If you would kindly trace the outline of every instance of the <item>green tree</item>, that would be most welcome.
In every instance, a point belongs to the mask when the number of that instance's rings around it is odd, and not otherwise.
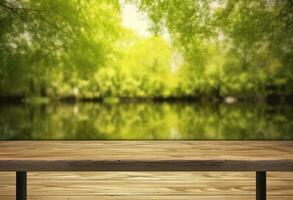
[[[119,36],[120,24],[120,9],[118,0],[102,0],[98,3],[94,1],[64,0],[53,1],[49,0],[40,1],[36,0],[22,1],[15,1],[1,0],[0,3],[0,45],[1,65],[0,74],[2,82],[6,82],[6,86],[13,82],[19,82],[19,85],[28,85],[25,92],[26,93],[40,94],[45,93],[45,89],[52,80],[52,72],[64,73],[64,81],[70,81],[72,72],[77,71],[80,77],[88,76],[98,67],[104,66],[112,59],[114,52],[114,43]]]
[[[259,85],[263,83],[264,76],[275,79],[282,75],[285,79],[292,80],[293,66],[293,47],[293,32],[292,0],[286,0],[282,1],[274,0],[254,0],[250,1],[242,0],[164,0],[157,1],[147,0],[131,0],[138,4],[141,10],[147,12],[153,23],[153,31],[157,33],[167,28],[172,38],[173,42],[183,53],[188,62],[192,67],[197,68],[196,72],[202,77],[206,76],[211,66],[217,64],[218,72],[224,72],[224,77],[219,74],[215,76],[221,83],[221,88],[225,79],[233,79],[241,73],[247,73],[250,78],[242,83],[247,85],[252,79],[254,87],[260,89]],[[213,49],[216,49],[224,62],[212,63],[218,56]]]

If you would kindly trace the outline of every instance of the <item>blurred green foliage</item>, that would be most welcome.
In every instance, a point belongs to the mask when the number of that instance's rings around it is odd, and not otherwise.
[[[27,98],[38,96],[54,98],[72,97],[76,98],[133,97],[171,97],[234,96],[242,98],[251,97],[263,97],[271,93],[292,94],[293,72],[293,4],[291,0],[149,0],[127,0],[126,2],[135,3],[142,12],[146,12],[151,21],[151,29],[154,35],[147,38],[140,37],[134,32],[123,26],[121,15],[121,0],[57,0],[29,0],[23,1],[0,0],[0,96],[19,96]],[[166,41],[159,33],[168,31],[171,42]]]
[[[60,0],[56,1],[46,0],[36,0],[20,1],[0,0],[0,69],[1,93],[8,93],[8,95],[20,94],[26,96],[39,95],[44,96],[62,93],[59,87],[63,87],[63,83],[69,85],[64,87],[73,87],[79,79],[88,78],[91,73],[95,72],[98,67],[105,66],[113,61],[115,56],[115,43],[120,34],[121,25],[120,22],[120,8],[118,0],[83,1],[75,0]]]
[[[215,105],[182,103],[174,104],[143,103],[119,104],[112,105],[91,103],[87,104],[59,104],[55,104],[34,106],[28,105],[22,105],[0,106],[0,139],[25,139],[32,140],[47,139],[52,140],[56,139],[67,140],[96,140],[145,139],[204,140],[208,139],[215,140],[251,140],[255,139],[288,140],[293,139],[292,131],[293,125],[293,113],[292,107],[288,106],[276,107],[269,107],[262,104],[245,104],[225,105],[227,104]]]
[[[252,95],[256,93],[264,96],[266,92],[266,88],[272,85],[277,86],[291,84],[293,76],[293,2],[289,0],[280,1],[276,0],[166,0],[155,1],[151,0],[129,0],[138,3],[139,7],[148,14],[153,23],[152,30],[157,33],[167,30],[170,34],[175,46],[180,49],[183,53],[187,61],[186,71],[187,77],[184,79],[189,82],[183,84],[183,92],[204,94],[205,93],[217,95]]]

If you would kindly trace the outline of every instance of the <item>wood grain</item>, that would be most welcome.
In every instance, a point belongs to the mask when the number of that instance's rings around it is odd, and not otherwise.
[[[30,182],[49,181],[69,181],[67,182],[76,181],[91,181],[114,182],[129,182],[133,181],[137,182],[156,181],[164,182],[167,181],[188,181],[207,182],[218,180],[229,181],[254,181],[255,177],[255,172],[29,172],[28,175]],[[273,181],[293,181],[293,172],[267,172],[267,178],[268,182]],[[15,182],[15,172],[0,172],[0,182]]]
[[[58,173],[28,173],[29,191],[29,195],[55,195],[64,196],[68,195],[79,196],[103,196],[108,195],[131,196],[135,195],[150,196],[155,194],[158,196],[170,195],[171,196],[205,196],[212,195],[216,196],[221,195],[233,196],[242,195],[254,195],[255,191],[255,177],[250,173],[221,173],[190,173],[189,177],[186,173],[173,173],[168,175],[172,178],[164,179],[157,179],[157,177],[166,177],[166,173],[153,172],[149,173],[131,173],[129,174],[124,172],[114,173],[110,176],[102,173],[78,173],[68,172],[61,175]],[[293,195],[293,179],[283,180],[284,176],[293,177],[292,173],[275,173],[269,173],[268,180],[269,195],[276,195],[280,196]],[[12,176],[13,173],[0,173],[0,195],[13,195],[15,192],[15,176]],[[282,174],[281,178],[276,176]],[[247,177],[242,179],[237,177]]]
[[[0,144],[0,171],[293,171],[293,141],[176,141],[76,141],[2,141]]]
[[[28,190],[29,196],[29,200],[35,200],[39,199],[44,200],[50,199],[63,200],[76,200],[80,199],[99,200],[156,200],[173,200],[177,199],[181,200],[189,200],[193,199],[198,200],[222,200],[226,199],[230,200],[243,199],[249,200],[255,199],[255,178],[254,173],[250,172],[191,172],[61,172],[57,173],[39,172],[29,172],[28,177],[29,185]],[[268,175],[268,190],[269,200],[273,199],[278,200],[293,199],[293,173],[283,172],[270,172]],[[0,200],[4,199],[7,200],[14,198],[15,190],[15,173],[9,172],[0,172]]]
[[[146,197],[138,196],[127,197],[115,196],[75,196],[76,197],[68,196],[30,196],[29,195],[28,200],[53,200],[51,199],[58,200],[255,200],[255,196],[237,196],[233,197],[221,196],[214,197],[216,196],[197,197],[191,196],[187,197],[175,196],[172,197],[168,196],[150,196]],[[272,196],[268,196],[268,200],[292,200],[292,196],[287,196],[289,197],[283,196],[284,197],[275,196],[277,197]],[[0,200],[15,200],[15,196],[0,196]]]

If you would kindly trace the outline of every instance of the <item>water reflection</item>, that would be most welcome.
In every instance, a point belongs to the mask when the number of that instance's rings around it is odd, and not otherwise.
[[[173,104],[139,103],[110,105],[89,103],[87,104],[56,104],[44,106],[14,105],[4,106],[0,106],[0,139],[28,139],[32,140],[47,139],[51,140],[55,139],[100,140],[139,139],[167,139],[190,140],[215,139],[219,140],[230,139],[239,139],[243,140],[254,139],[293,139],[293,107],[271,107],[263,105],[244,105],[240,104],[234,105],[210,105],[179,103]]]

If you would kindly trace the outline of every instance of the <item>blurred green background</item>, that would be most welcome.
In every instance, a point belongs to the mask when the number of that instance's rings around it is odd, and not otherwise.
[[[124,103],[113,105],[92,103],[72,104],[64,104],[60,103],[40,106],[20,105],[0,106],[0,139],[51,140],[148,140],[292,140],[293,136],[292,132],[293,126],[293,108],[286,106],[270,107],[263,105],[240,104],[234,105],[230,105],[222,104],[218,105],[191,103]]]
[[[293,2],[289,0],[100,0],[18,0],[0,0],[0,139],[7,139],[291,139],[292,121],[291,106],[293,99]]]

